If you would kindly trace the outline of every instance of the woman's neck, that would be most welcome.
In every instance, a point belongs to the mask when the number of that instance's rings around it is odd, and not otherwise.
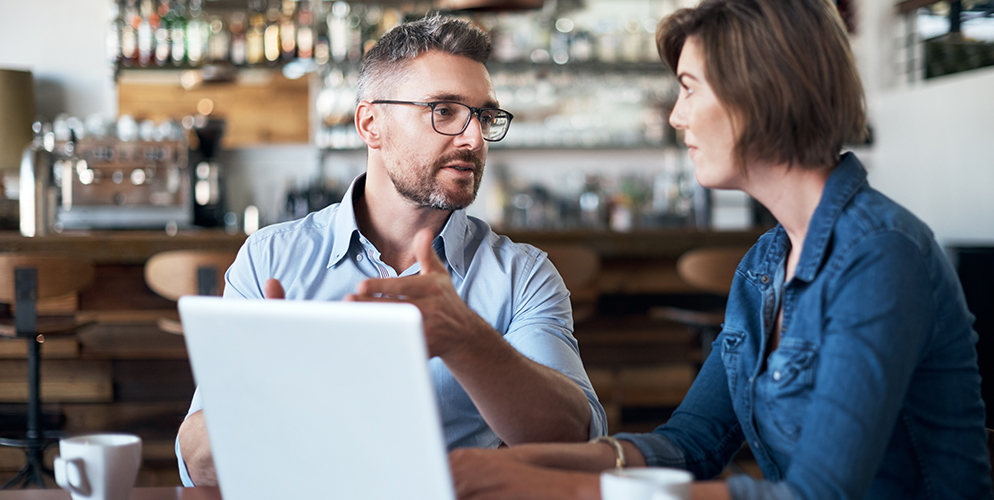
[[[789,168],[786,164],[766,164],[752,167],[742,189],[767,208],[785,230],[790,241],[791,249],[787,265],[787,279],[793,276],[795,268],[799,259],[810,221],[820,201],[827,180],[832,171],[831,167],[808,168],[795,166]]]

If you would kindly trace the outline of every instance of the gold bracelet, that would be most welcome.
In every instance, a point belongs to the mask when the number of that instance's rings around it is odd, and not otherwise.
[[[615,453],[615,469],[621,469],[626,466],[626,462],[623,448],[619,441],[614,437],[610,436],[601,436],[591,440],[590,443],[601,443],[601,442],[609,444],[613,449]]]

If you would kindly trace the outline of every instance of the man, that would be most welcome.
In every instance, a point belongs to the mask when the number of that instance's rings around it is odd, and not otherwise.
[[[226,276],[225,297],[411,302],[420,309],[448,447],[483,447],[544,441],[580,441],[605,434],[607,420],[581,364],[574,337],[568,293],[557,271],[541,251],[494,234],[486,223],[466,215],[463,209],[475,199],[484,168],[489,142],[503,139],[512,116],[499,108],[485,63],[491,50],[488,35],[467,23],[435,16],[400,26],[387,33],[365,57],[360,76],[355,126],[368,148],[367,172],[356,179],[340,203],[296,221],[268,227],[250,236]],[[198,394],[194,398],[189,414],[178,432],[177,451],[184,485],[217,484]]]

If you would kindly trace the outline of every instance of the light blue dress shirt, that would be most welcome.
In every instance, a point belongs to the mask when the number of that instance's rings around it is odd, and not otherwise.
[[[688,468],[699,480],[716,476],[746,440],[766,480],[734,475],[727,483],[732,499],[871,499],[876,500],[993,499],[985,439],[985,406],[981,397],[975,334],[957,275],[929,230],[918,218],[868,185],[864,167],[848,152],[830,176],[809,225],[794,276],[785,282],[784,266],[791,247],[782,225],[763,235],[738,266],[727,303],[723,328],[690,391],[668,422],[649,434],[618,434],[619,438],[634,442],[650,465]],[[779,308],[783,311],[779,345],[766,356]]]
[[[577,343],[572,334],[573,324],[568,292],[561,277],[544,252],[525,244],[518,244],[494,233],[486,223],[459,210],[453,212],[434,244],[436,251],[449,270],[455,289],[468,306],[490,324],[510,344],[529,359],[563,373],[582,389],[590,403],[590,438],[603,435],[607,428],[606,417],[580,360]],[[277,278],[284,287],[287,299],[320,300],[338,300],[355,291],[360,282],[367,279],[417,275],[420,270],[418,262],[399,273],[380,260],[380,252],[359,232],[352,203],[364,191],[364,173],[354,181],[341,202],[298,220],[266,227],[249,237],[226,275],[225,298],[264,298],[263,285],[270,278]],[[469,397],[438,357],[429,360],[448,448],[471,447],[497,447],[501,441],[483,419]],[[193,486],[176,440],[176,449],[181,478],[186,486]],[[194,396],[188,415],[203,408],[198,391]]]

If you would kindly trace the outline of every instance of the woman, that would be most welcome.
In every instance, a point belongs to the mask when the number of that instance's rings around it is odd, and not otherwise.
[[[839,157],[843,144],[865,133],[863,92],[841,21],[830,0],[706,0],[696,8],[681,10],[662,22],[656,36],[661,57],[676,73],[681,89],[669,122],[683,133],[700,184],[713,189],[741,189],[765,205],[780,224],[761,238],[738,266],[727,305],[724,327],[690,392],[669,421],[650,434],[619,434],[616,439],[579,445],[533,445],[493,451],[467,450],[452,453],[453,474],[460,498],[600,498],[597,472],[623,460],[628,464],[687,468],[701,481],[717,476],[743,443],[748,441],[766,480],[737,476],[725,482],[695,482],[692,498],[832,498],[913,499],[992,498],[972,319],[955,275],[926,225],[867,184],[865,170],[850,152]]]

